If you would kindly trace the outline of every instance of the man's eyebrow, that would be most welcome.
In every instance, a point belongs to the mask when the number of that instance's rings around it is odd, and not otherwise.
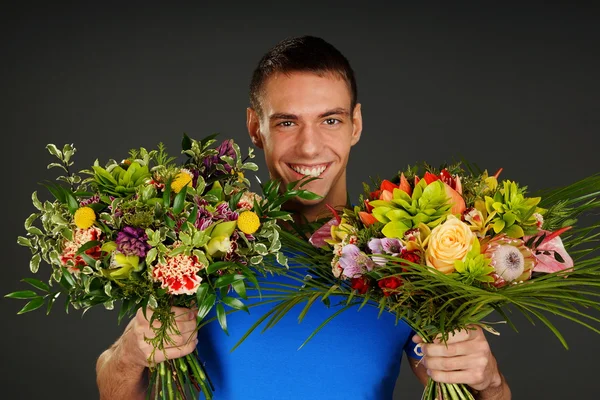
[[[336,109],[329,110],[319,115],[319,118],[325,118],[334,115],[340,115],[349,116],[350,114],[348,110],[344,108],[334,108]]]
[[[270,121],[271,120],[277,120],[281,119],[290,120],[297,120],[298,118],[297,116],[293,114],[279,113],[275,113],[269,116]]]
[[[325,118],[334,115],[342,115],[346,116],[350,115],[349,110],[339,107],[341,108],[335,108],[327,111],[319,115],[318,118]],[[269,116],[269,120],[299,120],[298,116],[294,114],[280,113],[274,113]]]

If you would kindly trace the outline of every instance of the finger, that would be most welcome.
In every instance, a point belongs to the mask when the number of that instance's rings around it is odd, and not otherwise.
[[[192,309],[180,307],[171,307],[171,312],[173,312],[175,316],[175,320],[178,321],[182,321],[195,320],[197,311],[196,311]]]
[[[478,356],[470,355],[463,355],[465,356],[447,357],[435,357],[427,356],[423,358],[423,365],[429,370],[434,371],[453,371],[475,369],[481,369],[485,368],[485,359]]]
[[[471,332],[473,332],[469,329],[460,329],[462,330],[455,331],[448,334],[447,343],[454,343],[464,341],[471,339]],[[443,344],[442,337],[443,336],[439,335],[434,339],[433,343],[442,344]]]
[[[178,347],[189,345],[191,343],[196,343],[198,342],[198,338],[197,333],[193,332],[191,333],[185,334],[173,337],[172,336],[169,342],[165,343],[165,348]]]
[[[177,321],[171,330],[175,333],[184,334],[188,334],[198,329],[195,321],[194,320],[188,321],[190,320],[186,321]]]
[[[437,357],[453,357],[478,353],[485,353],[488,347],[487,342],[471,341],[462,341],[462,342],[443,344],[438,344],[434,343],[428,344],[423,344],[423,351],[426,356]]]
[[[193,352],[197,345],[197,340],[193,340],[186,344],[180,346],[176,346],[165,348],[164,351],[157,351],[155,354],[155,360],[157,363],[160,356],[163,359],[171,359],[180,358]]]
[[[137,319],[139,323],[140,322],[145,321],[149,321],[151,318],[153,314],[153,310],[149,307],[146,308],[145,316],[143,308],[139,308],[136,313],[135,319]]]
[[[422,338],[422,337],[417,334],[416,334],[412,337],[412,341],[415,343],[420,344],[418,343],[422,343],[424,342]]]
[[[428,370],[428,375],[435,381],[440,383],[457,384],[462,384],[471,385],[479,383],[481,378],[481,373],[470,370],[450,371]]]

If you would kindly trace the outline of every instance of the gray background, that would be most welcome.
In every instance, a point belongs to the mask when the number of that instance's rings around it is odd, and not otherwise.
[[[351,195],[356,196],[371,175],[390,176],[409,163],[425,160],[434,165],[461,155],[491,170],[504,167],[503,176],[525,183],[532,189],[566,184],[600,170],[596,139],[600,125],[599,108],[600,72],[598,12],[583,3],[564,5],[509,5],[505,2],[482,2],[449,6],[431,3],[384,5],[374,2],[354,4],[348,1],[329,4],[305,2],[233,5],[224,4],[128,2],[127,6],[103,2],[75,5],[4,5],[0,12],[2,172],[2,251],[4,258],[0,288],[2,294],[26,287],[18,281],[28,275],[29,252],[16,244],[16,236],[24,234],[23,221],[34,209],[30,202],[30,192],[41,188],[36,182],[57,176],[45,167],[51,160],[44,147],[48,143],[75,143],[77,168],[83,169],[95,160],[124,157],[132,146],[154,147],[161,140],[176,155],[183,131],[197,138],[216,132],[235,139],[246,149],[250,144],[244,127],[248,83],[255,64],[268,48],[285,37],[303,34],[320,35],[335,45],[349,58],[357,74],[365,125],[361,142],[353,151],[349,168]],[[95,309],[85,315],[56,308],[49,318],[41,310],[22,316],[15,315],[24,302],[0,298],[2,356],[0,388],[24,399],[97,399],[94,370],[95,358],[118,337],[125,324],[116,325],[116,312]],[[489,340],[517,399],[542,399],[587,398],[597,392],[597,358],[600,349],[597,335],[572,323],[553,318],[568,340],[571,350],[564,350],[548,329],[515,316],[520,333],[500,325],[501,336]],[[422,389],[404,366],[395,399],[417,399]],[[259,156],[260,176],[266,179],[264,164]],[[37,277],[45,279],[48,271],[42,268]]]

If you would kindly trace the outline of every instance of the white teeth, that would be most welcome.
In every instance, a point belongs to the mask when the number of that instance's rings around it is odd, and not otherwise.
[[[292,169],[298,173],[299,173],[306,176],[317,177],[321,175],[325,170],[327,166],[322,166],[310,168],[307,168],[298,166],[290,165]]]

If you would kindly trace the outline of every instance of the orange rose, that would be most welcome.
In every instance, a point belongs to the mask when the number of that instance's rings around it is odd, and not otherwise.
[[[468,225],[452,215],[449,215],[444,223],[439,225],[433,229],[428,239],[426,254],[426,264],[430,267],[434,268],[446,274],[454,273],[454,261],[459,260],[464,261],[471,247],[474,236]]]

